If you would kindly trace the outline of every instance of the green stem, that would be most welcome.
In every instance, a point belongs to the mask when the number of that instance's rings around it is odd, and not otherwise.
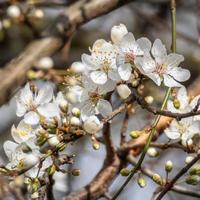
[[[115,194],[112,199],[113,200],[115,200],[123,190],[141,166],[146,154],[149,147],[151,143],[153,137],[156,131],[156,128],[161,116],[159,114],[155,119],[152,125],[152,128],[147,141],[145,145],[142,153],[139,159],[139,160],[135,166],[131,171],[130,175],[127,178],[123,184]],[[176,52],[176,5],[175,0],[171,0],[171,11],[172,29],[172,52]],[[161,105],[161,110],[163,110],[164,109],[167,102],[169,95],[170,97],[171,88],[168,88],[168,89],[163,100],[162,107]]]

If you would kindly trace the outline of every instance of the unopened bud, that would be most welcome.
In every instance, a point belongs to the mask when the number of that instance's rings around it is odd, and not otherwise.
[[[155,99],[151,96],[147,96],[146,95],[145,100],[148,104],[152,104],[154,100]]]
[[[186,165],[187,164],[191,162],[194,158],[194,156],[187,156],[185,160]]]
[[[70,120],[70,124],[76,126],[80,126],[81,124],[81,123],[80,119],[74,116],[74,118],[73,116]]]
[[[39,193],[37,192],[35,192],[31,194],[31,199],[38,199],[39,197]]]
[[[151,147],[150,147],[147,152],[147,154],[151,157],[155,157],[159,155],[159,153],[155,148]]]
[[[42,19],[44,17],[44,13],[43,10],[39,9],[36,9],[33,14],[35,18],[40,19]]]
[[[72,64],[70,69],[75,73],[80,73],[84,72],[86,67],[85,66],[82,62],[76,62],[72,63]]]
[[[51,137],[47,140],[49,145],[52,147],[53,147],[57,146],[60,142],[57,136],[55,135],[51,136],[49,136]]]
[[[124,169],[121,169],[120,174],[123,176],[128,176],[130,174],[130,170],[126,168],[122,168]]]
[[[68,111],[68,104],[67,100],[62,100],[59,104],[60,109],[63,113],[67,113]]]
[[[134,79],[134,81],[133,79],[131,83],[132,87],[137,87],[139,84],[139,79]]]
[[[146,186],[146,182],[144,178],[143,177],[139,177],[137,181],[139,186],[142,188],[144,188]]]
[[[49,69],[53,67],[54,65],[53,59],[50,57],[44,57],[42,58],[35,64],[36,68],[41,69]]]
[[[154,182],[155,182],[160,185],[164,184],[163,183],[163,181],[160,175],[155,173],[152,178]]]
[[[12,18],[19,18],[21,14],[20,8],[19,7],[15,5],[12,5],[8,7],[7,10],[7,15]]]
[[[180,107],[180,101],[178,99],[174,99],[173,104],[176,109],[179,109]]]
[[[81,113],[79,108],[74,107],[73,109],[72,107],[72,114],[76,117],[80,117]]]
[[[127,85],[125,84],[121,84],[117,86],[117,91],[119,95],[122,99],[124,99],[128,98],[131,93],[131,91]]]
[[[173,168],[173,164],[172,161],[168,160],[165,164],[165,168],[166,172],[171,172]]]
[[[200,165],[199,164],[195,166],[188,172],[192,175],[200,175]]]
[[[94,142],[92,146],[94,150],[99,150],[100,146],[101,145],[97,142]]]
[[[129,134],[132,139],[136,139],[137,138],[141,135],[141,131],[131,131]]]
[[[71,172],[72,175],[75,176],[80,176],[81,171],[79,170],[81,169],[73,169]]]
[[[187,184],[192,185],[197,185],[200,181],[200,177],[199,176],[191,175],[193,176],[188,176],[185,181]]]

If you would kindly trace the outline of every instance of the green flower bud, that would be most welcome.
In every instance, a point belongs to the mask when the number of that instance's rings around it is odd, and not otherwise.
[[[124,169],[121,169],[120,174],[123,176],[128,176],[130,174],[130,170],[126,168],[122,168]]]
[[[144,178],[143,177],[139,177],[137,181],[139,186],[142,188],[144,188],[146,186],[146,182]]]
[[[132,139],[136,139],[141,135],[141,131],[131,131],[129,134]]]
[[[189,175],[200,175],[200,165],[197,165],[195,166],[191,169],[189,173],[191,174]]]
[[[38,190],[39,186],[39,179],[38,178],[34,178],[31,183],[31,187],[32,191],[36,192]]]
[[[162,177],[160,175],[155,173],[152,178],[154,182],[158,183],[156,184],[162,185],[163,183]]]
[[[92,146],[94,150],[99,150],[100,146],[101,145],[97,142],[94,142]]]
[[[61,152],[61,151],[65,150],[65,149],[67,146],[67,144],[61,143],[57,145],[56,148],[57,150]]]
[[[180,107],[180,101],[178,99],[174,99],[173,104],[176,109],[179,109]]]
[[[193,175],[192,176],[188,176],[185,181],[187,184],[192,185],[197,185],[200,181],[200,177]]]
[[[165,164],[165,168],[166,172],[171,172],[173,168],[173,164],[172,161],[168,160]]]
[[[72,175],[75,176],[80,176],[81,171],[79,170],[81,169],[73,169],[71,172]]]

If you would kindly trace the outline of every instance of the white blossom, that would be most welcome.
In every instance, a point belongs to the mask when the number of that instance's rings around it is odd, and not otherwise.
[[[132,70],[132,66],[133,68],[135,65],[135,61],[137,57],[140,57],[144,55],[144,53],[149,51],[151,46],[151,42],[146,38],[144,38],[144,37],[137,40],[136,41],[132,33],[129,32],[124,36],[119,44],[118,49],[117,60],[118,72],[121,78],[121,79],[126,81],[130,78]]]
[[[96,133],[102,129],[103,125],[96,116],[93,115],[93,116],[88,117],[85,122],[84,121],[83,127],[85,131],[91,134],[95,134]]]
[[[167,51],[165,47],[159,39],[156,39],[152,46],[151,51],[152,57],[149,53],[144,56],[145,57],[137,58],[136,62],[138,67],[141,72],[142,73],[152,79],[159,87],[161,84],[162,81],[166,87],[179,87],[183,86],[179,82],[184,82],[190,78],[190,74],[189,70],[178,67],[180,63],[184,60],[184,56],[175,53],[171,53],[167,56]]]
[[[83,54],[82,57],[82,61],[83,63],[89,71],[89,74],[91,79],[94,83],[103,85],[104,84],[110,79],[114,81],[118,81],[120,78],[117,71],[116,60],[116,51],[115,47],[111,44],[107,42],[104,42],[100,48],[99,47],[98,51],[92,52],[92,54],[91,55]]]
[[[21,117],[24,116],[24,119],[25,123],[34,125],[37,124],[38,124],[40,118],[40,114],[46,117],[51,117],[55,116],[55,111],[54,113],[55,107],[53,104],[49,103],[51,101],[53,94],[53,88],[48,85],[47,84],[36,93],[31,91],[29,83],[27,83],[25,87],[21,90],[20,94],[17,98],[17,113],[16,111],[17,116]]]
[[[179,121],[178,121],[174,119],[171,123],[169,127],[170,128],[165,129],[165,131],[164,131],[168,138],[173,140],[177,139],[181,139],[183,143],[185,143],[194,136],[194,135],[199,133],[200,129],[200,125],[198,121],[194,121],[192,117],[188,117],[190,118],[185,118]]]
[[[121,84],[117,86],[117,91],[119,95],[122,99],[125,99],[129,97],[131,93],[131,91],[129,87],[125,84]]]

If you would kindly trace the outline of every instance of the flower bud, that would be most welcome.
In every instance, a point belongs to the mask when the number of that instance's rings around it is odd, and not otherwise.
[[[96,133],[101,130],[102,126],[102,124],[96,116],[91,116],[87,119],[86,120],[83,125],[84,130],[89,133],[92,134]]]
[[[146,95],[145,100],[148,104],[152,104],[154,100],[155,99],[151,96],[147,96]]]
[[[80,126],[81,124],[81,122],[79,118],[74,116],[75,117],[71,117],[70,122],[70,124],[76,126]]]
[[[191,168],[190,172],[189,170],[190,175],[200,175],[200,165],[198,165],[200,164],[196,165],[192,168]]]
[[[80,176],[81,171],[79,170],[81,169],[73,169],[71,172],[72,175],[75,176]]]
[[[125,84],[121,84],[117,86],[117,91],[119,95],[122,99],[124,99],[128,98],[131,93],[131,91],[127,85]]]
[[[187,184],[192,185],[197,185],[200,181],[200,177],[199,176],[191,175],[193,176],[188,176],[185,181]]]
[[[7,15],[11,18],[19,18],[21,14],[20,8],[19,7],[15,5],[12,5],[8,7],[7,10]]]
[[[59,103],[59,107],[60,109],[63,113],[67,113],[68,111],[68,104],[67,100],[63,100]]]
[[[99,150],[100,146],[101,145],[97,142],[94,142],[92,145],[93,149],[95,150]]]
[[[73,62],[70,69],[71,69],[72,72],[77,73],[83,73],[84,72],[86,68],[84,64],[81,62]]]
[[[44,17],[44,13],[42,9],[36,9],[33,14],[35,18],[40,19],[42,19]]]
[[[162,177],[160,175],[155,173],[156,174],[153,174],[152,178],[154,182],[160,185],[164,184],[163,183]]]
[[[147,154],[151,157],[155,157],[159,155],[158,151],[154,148],[152,147],[151,147],[147,150]]]
[[[121,169],[120,174],[123,176],[128,176],[130,174],[130,170],[126,168],[122,168],[124,169]]]
[[[137,181],[139,186],[142,188],[144,188],[146,186],[146,182],[144,178],[143,177],[139,177]]]
[[[4,19],[2,22],[2,24],[5,29],[9,29],[12,25],[11,20],[7,19]]]
[[[35,155],[31,154],[26,154],[26,156],[24,158],[19,161],[18,168],[21,170],[26,170],[30,169],[36,165],[39,161],[39,157]]]
[[[72,111],[71,111],[74,116],[76,117],[80,117],[81,113],[79,108],[74,107],[73,109],[72,107]]]
[[[135,79],[131,81],[132,88],[133,87],[137,87],[139,84],[139,79]]]
[[[141,135],[141,131],[131,131],[129,134],[132,139],[136,139]]]
[[[185,160],[186,165],[187,164],[191,162],[194,158],[194,156],[187,156]]]
[[[35,192],[31,194],[31,199],[38,199],[39,197],[39,192]]]
[[[53,175],[56,171],[56,166],[55,165],[51,165],[47,170],[47,171],[49,175]]]
[[[125,35],[129,32],[128,31],[125,25],[123,24],[121,24],[117,26],[113,26],[111,30],[111,38],[113,42],[113,43],[118,44],[119,44],[124,36]]]
[[[165,168],[166,172],[171,172],[173,168],[173,164],[172,161],[168,160],[165,164]]]
[[[36,143],[37,145],[42,146],[47,140],[49,135],[48,132],[47,132],[43,130],[39,131],[39,133],[37,134]]]
[[[180,101],[178,99],[174,99],[173,104],[176,109],[179,109],[180,107]]]
[[[36,68],[41,69],[49,69],[53,67],[54,65],[53,59],[50,57],[44,57],[40,59],[36,64]]]
[[[60,150],[60,152],[64,150],[67,146],[67,144],[61,143],[59,143],[56,147],[59,152]]]
[[[57,146],[60,142],[57,136],[55,135],[51,136],[50,137],[47,141],[50,146],[53,147]]]

